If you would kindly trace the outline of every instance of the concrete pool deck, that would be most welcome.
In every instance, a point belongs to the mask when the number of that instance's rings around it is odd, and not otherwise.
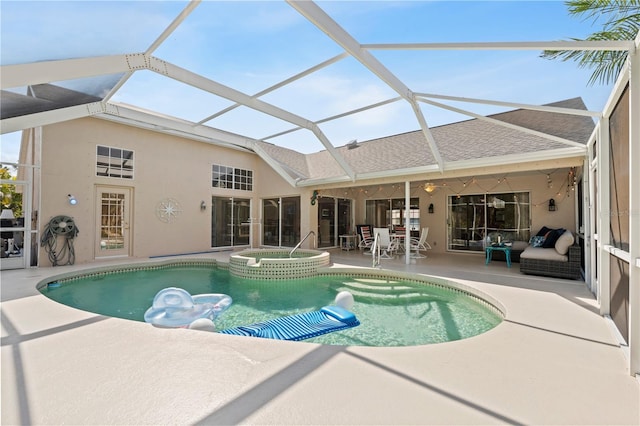
[[[478,424],[581,424],[636,425],[640,423],[640,384],[628,373],[625,355],[609,323],[599,315],[597,303],[584,282],[520,275],[517,263],[509,270],[503,261],[484,265],[484,256],[431,255],[407,266],[402,259],[382,261],[385,269],[448,277],[480,290],[500,301],[507,309],[505,321],[491,331],[469,339],[434,345],[396,348],[344,347],[256,339],[190,330],[158,329],[143,323],[101,316],[63,306],[39,294],[34,285],[48,276],[92,267],[96,264],[9,271],[1,272],[2,369],[1,424]],[[331,251],[334,266],[371,267],[371,258],[356,252]],[[227,262],[230,252],[205,255]]]

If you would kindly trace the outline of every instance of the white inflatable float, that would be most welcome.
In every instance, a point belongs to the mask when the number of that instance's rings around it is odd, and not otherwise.
[[[213,327],[213,321],[232,304],[232,298],[225,294],[208,294],[192,295],[184,289],[174,287],[170,287],[159,291],[154,298],[152,306],[145,313],[144,318],[145,322],[150,323],[156,326],[176,328],[177,327],[188,327],[195,322],[194,328],[201,329],[205,329],[209,327]]]

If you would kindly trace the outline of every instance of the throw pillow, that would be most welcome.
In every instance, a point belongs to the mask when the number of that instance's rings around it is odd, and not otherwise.
[[[536,235],[537,236],[544,236],[552,229],[545,227],[547,226],[543,226],[538,232]]]
[[[543,236],[533,236],[531,239],[531,245],[534,247],[542,247],[544,243],[545,239],[545,237]]]
[[[570,231],[566,231],[560,236],[556,242],[555,247],[556,250],[559,254],[564,255],[568,252],[569,247],[574,244],[574,239],[573,235]]]
[[[565,230],[561,228],[550,231],[545,240],[544,245],[543,243],[543,248],[554,248],[556,243],[559,238],[564,232]]]

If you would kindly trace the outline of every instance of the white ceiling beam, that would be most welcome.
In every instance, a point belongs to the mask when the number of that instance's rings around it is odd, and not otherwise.
[[[580,116],[598,117],[602,117],[602,112],[560,107],[546,106],[506,102],[482,99],[471,98],[433,94],[421,93],[416,93],[416,97],[420,97],[447,100],[488,105],[500,106],[512,108],[556,113]]]
[[[201,2],[201,0],[191,0],[187,5],[180,13],[162,33],[148,48],[145,52],[146,55],[151,55],[177,28],[195,9]]]
[[[581,148],[586,152],[586,145],[580,143],[538,131],[533,130],[499,120],[484,116],[465,110],[453,107],[437,102],[426,99],[421,99],[420,101],[437,107],[469,116],[501,126],[537,136],[549,140],[576,147]]]
[[[278,89],[328,66],[350,56],[345,52],[306,70],[293,76],[257,93],[252,96],[254,98],[258,98]],[[198,122],[198,124],[202,124],[234,109],[240,106],[240,104],[236,103],[232,105],[214,114],[213,114]]]
[[[3,119],[1,122],[0,130],[1,134],[10,133],[36,127],[48,125],[85,117],[100,113],[104,109],[102,103],[98,102],[93,103],[73,106],[26,115]]]
[[[358,42],[345,30],[318,6],[311,1],[286,0],[291,6],[338,44],[403,98],[410,103],[425,136],[433,155],[441,169],[443,168],[443,161],[436,144],[412,91],[399,79],[370,53],[362,48]]]
[[[360,62],[406,100],[413,101],[413,94],[411,90],[371,54],[365,50],[361,49],[360,45],[354,38],[319,7],[311,1],[303,1],[287,0],[287,3],[342,47],[353,57]]]
[[[1,76],[0,85],[2,89],[21,87],[38,84],[43,84],[66,80],[70,80],[103,75],[122,73],[146,67],[144,54],[126,54],[76,59],[37,62],[28,64],[8,65],[0,67]]]
[[[103,113],[97,117],[125,123],[132,125],[162,132],[169,131],[180,133],[183,137],[195,139],[203,141],[212,141],[227,145],[231,145],[245,149],[253,150],[255,140],[247,137],[206,126],[200,126],[194,127],[192,122],[179,119],[175,117],[165,116],[149,111],[143,110],[135,107],[117,103],[109,103]]]
[[[175,30],[191,13],[201,2],[201,0],[191,0],[181,12],[162,33],[147,49],[144,53],[147,56],[152,54]],[[115,94],[126,82],[133,75],[133,71],[130,71],[122,77],[103,99],[104,102],[109,101]]]
[[[466,42],[444,43],[379,43],[363,44],[361,48],[371,50],[481,50],[534,50],[538,51],[545,50],[568,50],[591,51],[630,51],[633,47],[633,41],[534,41],[530,42]]]
[[[176,80],[248,107],[255,110],[271,116],[291,123],[312,131],[350,178],[355,180],[355,174],[350,166],[344,159],[340,153],[338,153],[328,139],[319,128],[319,127],[309,120],[273,105],[252,97],[239,91],[194,73],[190,71],[167,62],[151,57],[149,68],[151,70]]]

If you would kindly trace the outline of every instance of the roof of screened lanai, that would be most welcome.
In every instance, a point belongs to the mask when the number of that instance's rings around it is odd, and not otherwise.
[[[538,104],[518,100],[532,98],[536,84],[552,84],[526,72],[534,59],[555,66],[568,66],[537,58],[544,49],[632,50],[634,41],[590,42],[551,41],[572,35],[551,32],[546,41],[518,41],[518,33],[506,31],[486,42],[461,42],[452,24],[452,34],[430,34],[428,25],[412,27],[413,42],[402,42],[397,30],[388,41],[375,31],[382,25],[361,26],[375,9],[386,8],[382,15],[391,17],[399,7],[416,7],[426,22],[439,19],[437,2],[411,2],[403,6],[394,2],[321,2],[297,1],[275,2],[44,2],[40,3],[2,2],[1,134],[43,125],[90,116],[257,153],[292,185],[303,186],[328,182],[350,182],[381,176],[406,176],[411,174],[497,164],[506,161],[528,161],[584,155],[586,142],[603,105],[588,111],[581,91],[566,97],[561,94],[574,82],[558,81],[558,96]],[[484,87],[483,80],[489,72],[513,73],[515,68],[522,75],[520,87]],[[46,25],[55,21],[54,12],[69,19],[69,25]],[[52,41],[39,43],[40,49],[25,49],[31,38]],[[289,60],[295,63],[295,72],[284,71],[278,67]],[[76,27],[81,36],[55,34]],[[30,22],[29,31],[21,33],[19,23]],[[460,78],[454,83],[444,81],[450,74]],[[587,76],[579,85],[586,91]],[[345,144],[354,138],[364,142]],[[483,37],[476,31],[473,40]]]

